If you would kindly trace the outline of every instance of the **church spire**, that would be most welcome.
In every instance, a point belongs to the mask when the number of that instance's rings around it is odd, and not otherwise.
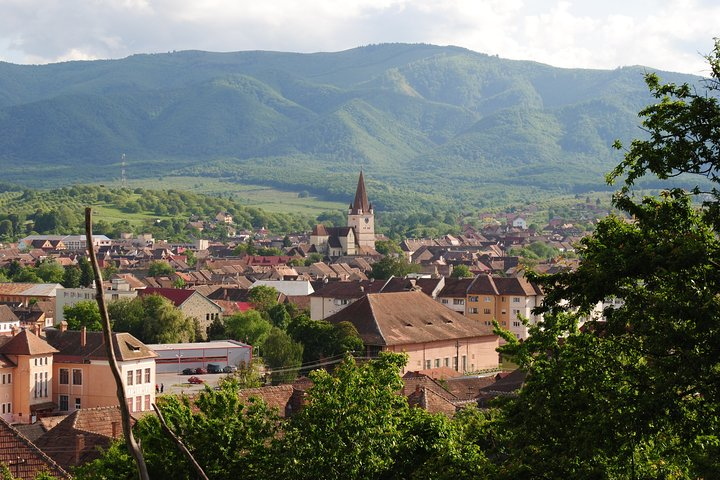
[[[351,207],[351,214],[365,214],[369,213],[371,209],[371,205],[369,203],[365,186],[363,174],[362,170],[361,170],[358,182],[354,201]]]

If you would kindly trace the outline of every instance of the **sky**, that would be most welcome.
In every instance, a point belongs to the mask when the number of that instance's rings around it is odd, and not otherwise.
[[[560,67],[613,69],[620,66],[643,65],[656,69],[708,76],[709,70],[703,56],[711,52],[714,37],[720,37],[720,0],[593,0],[577,1],[539,0],[0,0],[0,61],[22,64],[40,64],[64,61],[121,58],[134,54],[189,50],[217,51],[266,50],[301,52],[339,51],[369,44],[395,42],[461,46],[475,51],[512,59],[532,60]]]

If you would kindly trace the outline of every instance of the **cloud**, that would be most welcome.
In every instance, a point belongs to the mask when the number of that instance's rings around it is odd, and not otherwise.
[[[136,53],[148,53],[189,49],[228,51],[261,49],[305,52],[341,50],[371,43],[394,42],[418,42],[455,45],[508,58],[529,59],[564,67],[612,68],[623,65],[642,64],[663,69],[706,74],[705,63],[699,53],[710,53],[712,37],[718,35],[715,19],[720,18],[720,6],[709,0],[654,0],[592,2],[543,0],[342,0],[267,0],[252,2],[220,0],[0,0],[3,14],[0,18],[0,58],[17,63],[42,63],[76,59],[117,58]]]

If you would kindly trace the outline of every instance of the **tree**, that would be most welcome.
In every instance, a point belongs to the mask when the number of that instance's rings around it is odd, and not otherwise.
[[[64,267],[52,259],[48,259],[41,262],[37,268],[36,273],[40,279],[41,279],[46,283],[61,283],[64,279],[65,271]]]
[[[158,295],[147,295],[130,300],[122,299],[108,304],[108,311],[115,331],[127,332],[146,343],[170,343],[193,342],[196,337],[196,321],[186,316],[167,299]]]
[[[269,319],[273,326],[278,328],[284,331],[286,330],[291,320],[291,316],[288,310],[284,304],[276,304],[268,310]]]
[[[274,384],[281,383],[287,383],[297,377],[303,356],[303,347],[301,343],[296,342],[286,333],[277,327],[273,327],[262,346],[262,357],[267,366],[273,370],[272,375],[272,381]]]
[[[149,265],[148,272],[148,276],[152,277],[161,276],[165,276],[173,274],[175,271],[169,263],[165,261],[152,261]]]
[[[453,270],[451,276],[454,278],[468,278],[473,276],[473,275],[468,266],[463,264],[460,264],[453,267]]]
[[[706,84],[708,91],[699,93],[687,85],[661,85],[656,75],[647,75],[646,82],[659,102],[640,111],[649,138],[633,141],[622,163],[608,176],[611,181],[625,176],[623,186],[613,199],[613,205],[633,218],[632,223],[613,215],[599,222],[593,235],[582,240],[580,248],[581,263],[576,271],[534,277],[545,288],[544,321],[532,327],[530,338],[521,345],[509,336],[503,350],[529,371],[528,380],[517,398],[510,400],[503,414],[508,436],[506,470],[510,477],[528,472],[543,472],[547,477],[592,478],[714,478],[720,470],[720,420],[720,385],[716,380],[717,360],[720,356],[720,243],[718,239],[720,200],[719,190],[720,108],[716,94],[720,72],[720,45],[717,41],[710,62],[714,78]],[[631,190],[635,182],[650,172],[665,181],[683,173],[705,177],[689,192],[674,185],[657,197],[636,198]],[[612,297],[624,299],[624,305],[604,309],[604,321],[591,321],[578,329],[578,324],[599,302]],[[691,198],[702,193],[707,183],[711,186],[701,209]]]
[[[251,309],[243,313],[238,313],[227,318],[225,322],[226,333],[230,338],[256,346],[261,346],[264,342],[272,328],[272,324],[261,315],[260,312]]]
[[[74,305],[65,306],[63,311],[66,322],[67,321],[69,330],[80,330],[84,327],[91,331],[102,331],[101,318],[97,302],[89,300],[79,302]]]
[[[416,264],[411,264],[403,256],[397,257],[391,256],[387,256],[372,265],[372,277],[376,279],[387,279],[392,276],[399,277],[404,277],[410,273],[417,272],[420,270],[420,266]]]
[[[233,478],[270,478],[275,461],[267,447],[278,434],[280,423],[277,413],[272,411],[263,401],[253,398],[243,401],[238,395],[238,382],[233,379],[220,383],[217,390],[208,388],[197,395],[193,402],[186,396],[165,396],[158,400],[158,406],[170,428],[179,435],[210,479]],[[195,472],[173,442],[162,432],[158,418],[154,415],[147,415],[137,421],[135,430],[142,443],[150,478],[176,478],[183,479],[196,478]],[[100,458],[81,467],[74,472],[77,479],[127,479],[136,476],[127,466],[129,458],[123,445],[115,442]]]
[[[92,268],[92,266],[89,261],[86,257],[81,257],[78,262],[78,265],[81,271],[80,285],[84,287],[89,287],[93,283],[94,279],[94,274]]]
[[[62,281],[61,283],[64,288],[79,288],[81,285],[81,269],[77,266],[73,265],[65,268]]]
[[[258,285],[250,289],[248,293],[248,301],[252,304],[254,309],[263,312],[268,312],[271,308],[277,304],[279,293],[274,287],[263,285]]]
[[[381,354],[381,358],[358,366],[350,356],[336,368],[334,376],[322,370],[314,370],[310,375],[314,385],[308,392],[309,399],[304,409],[292,419],[281,443],[287,446],[289,459],[285,463],[285,476],[290,478],[363,479],[377,478],[392,467],[399,452],[402,439],[400,427],[403,412],[408,409],[406,399],[396,393],[403,384],[398,373],[408,357],[401,354]]]
[[[305,260],[304,265],[307,266],[323,261],[323,257],[321,254],[317,253],[312,253],[308,255],[308,256]]]
[[[401,254],[402,251],[397,243],[391,240],[379,240],[375,242],[375,250],[379,253],[383,255],[394,254]]]

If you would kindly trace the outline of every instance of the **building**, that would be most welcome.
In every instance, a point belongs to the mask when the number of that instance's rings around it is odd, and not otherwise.
[[[55,303],[56,301],[55,318],[55,324],[57,325],[64,321],[64,307],[73,306],[82,301],[96,301],[96,290],[93,288],[58,288],[56,291]],[[137,296],[137,291],[131,289],[129,283],[118,278],[112,279],[112,288],[104,291],[105,302],[108,302],[123,299],[127,299],[131,300]]]
[[[10,423],[34,423],[38,415],[43,415],[52,412],[55,408],[53,401],[53,378],[54,356],[58,351],[44,340],[28,330],[22,330],[16,335],[11,337],[0,336],[0,414],[4,420]]]
[[[347,227],[326,227],[322,225],[316,225],[310,236],[310,243],[317,252],[332,258],[365,254],[376,254],[375,249],[374,211],[372,205],[368,200],[363,173],[361,170],[354,200],[349,206]]]
[[[50,301],[55,302],[56,291],[63,286],[59,284],[48,284],[42,283],[38,284],[30,283],[0,283],[0,302],[11,302],[21,304],[26,307],[33,303],[43,301]]]
[[[469,372],[497,368],[500,362],[496,349],[499,345],[499,338],[494,335],[489,335],[481,328],[479,323],[445,307],[420,291],[410,291],[367,295],[326,319],[332,323],[347,321],[355,326],[365,346],[367,356],[372,358],[382,351],[403,352],[408,354],[409,360],[403,372],[444,367],[449,367],[461,372]]]
[[[52,392],[58,412],[71,413],[82,408],[117,406],[116,384],[108,363],[103,333],[83,330],[77,331],[49,328],[45,330],[47,343],[54,348],[54,362],[52,362]],[[115,357],[125,384],[126,400],[131,412],[151,411],[151,405],[155,400],[155,359],[157,355],[144,344],[129,333],[112,333]]]
[[[85,235],[31,235],[21,239],[18,243],[19,250],[26,250],[31,248],[39,241],[44,243],[47,242],[55,246],[62,245],[65,250],[83,252],[87,250],[87,241]],[[110,247],[113,241],[104,235],[93,235],[93,243],[95,248],[104,247]]]
[[[147,346],[157,354],[156,364],[158,373],[180,373],[187,368],[206,368],[208,363],[219,364],[222,368],[229,365],[237,367],[244,365],[249,365],[252,359],[252,346],[232,340],[224,340],[199,343],[159,344],[151,344]]]
[[[184,315],[196,319],[199,323],[201,332],[206,336],[209,328],[213,321],[222,315],[223,309],[217,304],[197,291],[189,289],[163,288],[147,288],[137,292],[141,296],[153,295],[153,294],[162,296],[170,300]]]
[[[24,480],[33,480],[42,472],[47,473],[58,479],[71,479],[70,474],[61,467],[17,430],[6,421],[0,418],[0,463],[9,467],[12,478]]]

